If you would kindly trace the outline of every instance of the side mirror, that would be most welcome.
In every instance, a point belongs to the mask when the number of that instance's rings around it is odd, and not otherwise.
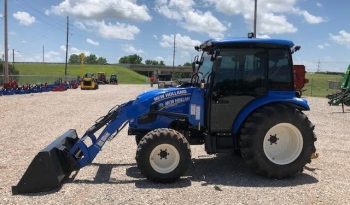
[[[292,54],[296,52],[301,49],[301,46],[297,45],[295,46],[291,49],[291,52]]]
[[[217,56],[213,64],[213,70],[215,73],[219,71],[221,64],[222,60],[222,56]]]

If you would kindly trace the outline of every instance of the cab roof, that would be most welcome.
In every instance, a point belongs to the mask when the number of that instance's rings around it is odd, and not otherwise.
[[[213,39],[206,41],[200,45],[200,49],[204,49],[208,47],[218,46],[221,47],[221,46],[249,44],[262,44],[276,46],[283,46],[290,47],[290,48],[294,46],[294,44],[293,42],[289,40],[275,39],[271,39],[251,38],[225,38],[223,39]]]

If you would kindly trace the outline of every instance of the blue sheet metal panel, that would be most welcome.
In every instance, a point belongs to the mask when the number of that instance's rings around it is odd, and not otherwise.
[[[170,88],[154,90],[146,92],[142,94],[137,97],[134,103],[136,109],[143,107],[142,108],[143,111],[146,108],[154,107],[158,111],[184,114],[188,115],[189,122],[194,125],[204,122],[204,102],[203,93],[202,89],[194,87],[189,87],[187,88]],[[144,124],[139,124],[136,117],[130,120],[130,127],[140,129],[148,129],[150,130],[163,127],[168,127],[169,125],[174,119],[170,119],[169,117],[157,116],[156,120],[152,122]],[[191,105],[193,106],[197,106],[197,117],[195,114],[191,115],[190,113],[191,109]],[[146,112],[142,114],[146,114]]]
[[[248,104],[244,109],[242,109],[236,118],[234,122],[232,127],[232,131],[234,135],[238,134],[240,128],[242,124],[251,113],[258,108],[265,105],[272,103],[289,103],[294,104],[301,107],[305,110],[310,110],[307,100],[305,99],[295,97],[295,92],[293,91],[269,91],[267,95],[263,97],[257,99]]]
[[[204,125],[204,115],[205,107],[204,100],[205,90],[203,89],[197,88],[193,88],[192,97],[191,95],[191,100],[188,107],[188,113],[190,117],[189,118],[189,123],[194,126],[199,125],[197,124]]]

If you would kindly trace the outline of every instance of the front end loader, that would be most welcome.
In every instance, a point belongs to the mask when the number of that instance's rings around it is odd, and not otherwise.
[[[314,126],[303,112],[309,110],[308,102],[301,97],[295,87],[292,58],[292,53],[299,49],[291,41],[274,39],[229,38],[221,40],[209,40],[195,48],[202,53],[194,59],[192,81],[173,88],[151,90],[141,94],[135,99],[115,107],[102,117],[79,138],[75,130],[70,130],[50,144],[35,157],[20,181],[13,189],[13,194],[21,194],[57,190],[71,173],[91,164],[106,142],[114,137],[129,123],[128,134],[134,136],[137,144],[136,159],[137,165],[143,175],[150,180],[165,183],[172,182],[184,175],[191,161],[191,152],[190,145],[202,145],[208,154],[239,151],[249,167],[256,173],[267,177],[280,179],[301,173],[305,164],[310,163],[312,157],[316,156]]]
[[[98,89],[98,83],[96,79],[95,78],[93,73],[86,73],[83,77],[81,82],[80,84],[81,90],[94,90]]]

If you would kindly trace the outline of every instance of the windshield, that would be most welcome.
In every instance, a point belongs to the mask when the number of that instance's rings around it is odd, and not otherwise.
[[[207,76],[211,73],[212,69],[213,62],[211,60],[211,55],[207,54],[207,52],[203,52],[202,57],[203,57],[203,61],[202,65],[199,68],[199,73],[200,71],[203,75],[203,79],[205,80]]]

